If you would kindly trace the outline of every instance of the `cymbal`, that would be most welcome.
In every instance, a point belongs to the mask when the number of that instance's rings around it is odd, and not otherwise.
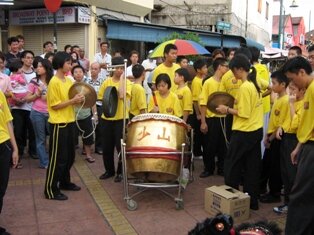
[[[229,107],[233,107],[234,103],[234,97],[228,93],[224,92],[214,92],[208,97],[207,108],[212,112],[216,114],[221,114],[215,109],[220,105],[225,105]]]
[[[103,98],[103,112],[105,116],[105,117],[110,118],[115,116],[117,110],[118,104],[118,95],[116,87],[112,86],[108,86],[105,90]]]
[[[76,94],[83,94],[85,97],[85,102],[83,108],[90,108],[94,105],[95,105],[97,97],[95,90],[92,86],[83,82],[76,82],[70,87],[68,95],[71,100]],[[79,104],[76,104],[76,106],[81,106],[83,102]]]

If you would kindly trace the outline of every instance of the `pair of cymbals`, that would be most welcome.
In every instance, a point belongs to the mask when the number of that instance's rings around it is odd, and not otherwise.
[[[213,113],[217,114],[221,114],[215,109],[220,105],[225,105],[229,107],[233,107],[234,103],[234,97],[228,93],[224,92],[214,92],[208,97],[207,108]]]

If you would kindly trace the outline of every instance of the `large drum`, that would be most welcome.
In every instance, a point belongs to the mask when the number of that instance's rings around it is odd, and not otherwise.
[[[139,115],[133,118],[129,124],[127,130],[126,157],[128,173],[136,177],[153,182],[164,182],[176,180],[180,173],[182,143],[186,142],[187,125],[183,120],[171,115],[152,113],[148,113]]]

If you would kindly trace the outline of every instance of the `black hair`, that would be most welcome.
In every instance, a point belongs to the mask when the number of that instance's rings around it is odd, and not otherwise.
[[[219,49],[216,49],[212,52],[211,57],[213,58],[217,56],[218,55],[222,55],[220,56],[225,57],[225,54],[223,50]]]
[[[285,74],[284,74],[282,70],[276,70],[278,71],[274,71],[271,75],[271,78],[278,81],[278,83],[285,83],[285,84],[286,89],[289,84],[289,81]]]
[[[69,44],[68,44],[64,46],[64,50],[65,52],[68,48],[72,48],[73,47]]]
[[[165,73],[162,73],[160,74],[156,77],[156,86],[157,88],[158,84],[162,82],[163,80],[163,82],[167,83],[168,87],[169,90],[171,87],[171,81],[169,75]]]
[[[48,59],[50,57],[55,55],[55,53],[51,52],[47,52],[44,57],[44,59]]]
[[[78,64],[78,65],[73,66],[73,68],[71,70],[72,75],[73,75],[75,70],[79,68],[80,69],[82,69],[83,73],[84,74],[85,74],[85,70],[82,66]]]
[[[188,60],[188,58],[184,56],[178,56],[176,60],[177,63],[181,63],[181,61],[185,59]]]
[[[71,52],[72,52],[74,48],[81,48],[77,45],[73,45],[72,47],[71,45]]]
[[[216,71],[220,65],[228,64],[227,63],[227,59],[225,58],[218,58],[216,59],[215,59],[213,63],[213,67],[214,71]]]
[[[45,41],[47,42],[43,43],[43,47],[44,49],[47,45],[51,44],[52,45],[54,44],[50,41]]]
[[[231,48],[229,48],[226,54],[226,55],[228,58],[231,53],[232,52],[234,52],[238,49],[235,47]]]
[[[14,42],[19,42],[17,37],[9,37],[7,40],[8,45],[10,45]]]
[[[123,66],[124,62],[124,58],[120,56],[116,56],[118,57],[113,57],[111,63],[112,61],[112,65],[119,65]]]
[[[261,91],[256,79],[257,72],[256,71],[255,67],[251,66],[251,64],[249,60],[245,55],[240,53],[240,54],[235,55],[233,59],[231,60],[229,64],[229,68],[232,70],[235,68],[239,69],[240,68],[247,72],[250,72],[247,77],[249,81],[251,81],[260,95]],[[251,72],[249,71],[252,70]]]
[[[314,45],[310,45],[312,46],[308,47],[308,52],[310,52],[314,51]]]
[[[180,76],[183,76],[184,80],[184,82],[186,82],[190,80],[190,75],[187,69],[185,68],[180,68],[176,70],[175,73],[176,73]]]
[[[63,67],[65,63],[65,62],[69,61],[73,60],[72,59],[71,55],[63,51],[60,51],[56,53],[53,59],[52,63],[53,69],[58,70],[56,69],[62,68],[63,68]]]
[[[304,58],[300,56],[297,56],[297,57],[290,59],[285,63],[282,69],[284,73],[290,72],[291,73],[297,74],[298,73],[300,69],[304,69],[307,74],[309,75],[312,73],[312,69],[310,63]]]
[[[236,50],[234,55],[236,56],[237,55],[241,54],[245,55],[248,59],[250,62],[252,59],[252,54],[250,50],[251,49],[249,49],[246,47],[241,47]]]
[[[33,52],[34,51],[27,50],[23,50],[25,51],[21,52],[20,58],[25,58],[27,54],[30,54],[34,57],[35,56]]]
[[[295,50],[296,51],[298,56],[302,55],[302,49],[298,46],[293,46],[289,48],[289,52],[291,50]]]
[[[203,59],[200,59],[196,60],[193,64],[193,66],[196,72],[197,72],[198,69],[201,69],[205,64],[207,67],[207,64],[205,60]]]
[[[256,47],[252,46],[254,47],[249,47],[249,49],[251,53],[252,57],[251,61],[254,62],[258,62],[258,60],[260,56],[260,50]]]
[[[106,44],[109,49],[109,42],[108,41],[104,41],[100,43],[100,47],[104,44]]]
[[[132,73],[135,79],[140,78],[145,70],[145,68],[140,64],[136,64],[132,66]]]
[[[16,38],[24,40],[25,39],[23,35],[20,34],[16,36]]]
[[[19,69],[23,67],[23,65],[20,59],[15,59],[11,61],[9,65],[9,70],[12,72],[17,72]]]
[[[178,50],[176,45],[169,43],[171,44],[167,44],[164,49],[163,55],[167,54],[171,51],[169,50]]]
[[[51,63],[48,59],[43,59],[39,61],[38,60],[37,66],[38,68],[38,63],[41,63],[44,68],[45,68],[46,72],[46,81],[47,85],[48,85],[50,81],[54,74],[54,73]],[[38,83],[39,81],[40,76],[36,75],[37,81]]]
[[[4,60],[2,61],[5,62],[5,58],[4,54],[0,51],[0,59]]]
[[[38,65],[38,63],[42,61],[43,60],[45,60],[40,56],[35,56],[33,62],[33,68],[36,69]]]

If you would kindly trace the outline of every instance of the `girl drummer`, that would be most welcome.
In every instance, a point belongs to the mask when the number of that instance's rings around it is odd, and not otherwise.
[[[230,61],[229,66],[236,79],[241,80],[242,84],[235,98],[235,104],[233,108],[223,105],[219,105],[216,110],[223,114],[231,114],[234,116],[232,128],[232,133],[229,147],[224,166],[225,174],[225,183],[234,188],[238,189],[241,179],[242,173],[244,173],[243,191],[248,193],[251,198],[250,208],[254,210],[258,210],[258,202],[259,184],[261,157],[261,147],[260,143],[263,136],[263,109],[261,92],[256,80],[256,70],[250,63],[247,57],[242,54],[238,54]]]
[[[179,99],[178,98],[176,94],[170,91],[171,85],[171,81],[169,75],[165,73],[162,73],[157,76],[156,80],[156,84],[157,90],[154,95],[150,98],[150,101],[148,107],[148,111],[152,113],[160,113],[172,115],[179,117],[182,117],[183,114]]]

